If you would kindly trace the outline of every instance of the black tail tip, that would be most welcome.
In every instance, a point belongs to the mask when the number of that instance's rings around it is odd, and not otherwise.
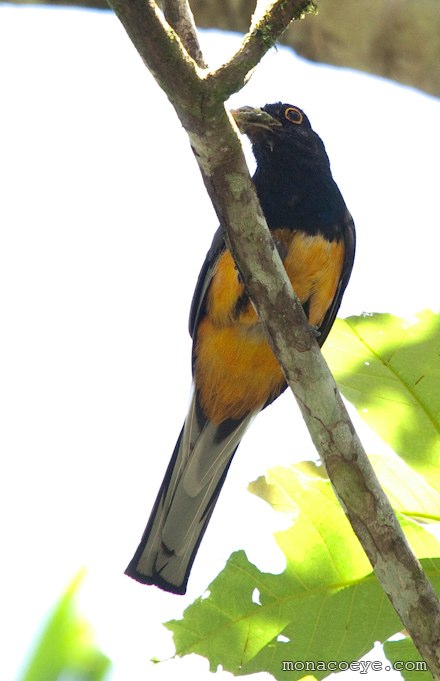
[[[181,584],[175,584],[171,583],[165,579],[159,574],[155,573],[152,575],[147,575],[141,572],[130,562],[124,573],[124,574],[142,584],[155,586],[167,592],[177,595],[184,595],[187,590],[187,579]]]

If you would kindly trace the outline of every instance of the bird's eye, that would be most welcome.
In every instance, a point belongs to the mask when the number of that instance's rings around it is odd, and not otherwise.
[[[297,108],[295,107],[290,107],[285,110],[284,115],[286,119],[290,122],[294,124],[299,125],[302,123],[303,119],[303,115],[301,111]]]

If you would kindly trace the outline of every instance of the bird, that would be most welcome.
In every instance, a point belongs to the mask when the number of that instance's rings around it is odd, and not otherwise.
[[[189,329],[192,340],[193,390],[189,410],[141,541],[125,572],[140,583],[154,585],[173,594],[185,594],[192,565],[237,448],[252,419],[279,396],[287,387],[284,375],[266,339],[264,330],[226,245],[221,225],[215,234],[199,275],[190,310]],[[249,138],[256,161],[256,171],[252,178],[268,227],[285,269],[320,346],[324,343],[333,324],[352,271],[355,252],[355,226],[340,191],[333,177],[324,144],[312,127],[306,114],[297,106],[278,102],[261,108],[244,106],[230,112],[240,132]]]

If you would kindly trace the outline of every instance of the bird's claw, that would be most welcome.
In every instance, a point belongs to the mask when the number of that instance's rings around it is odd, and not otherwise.
[[[310,332],[313,337],[317,339],[318,338],[321,336],[321,331],[320,331],[318,326],[314,325],[309,323],[308,326]]]

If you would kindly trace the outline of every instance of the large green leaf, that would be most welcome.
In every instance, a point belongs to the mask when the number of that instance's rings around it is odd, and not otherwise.
[[[360,414],[405,461],[435,484],[440,490],[440,316],[428,311],[418,314],[417,322],[411,323],[388,314],[375,314],[338,320],[324,348],[324,354],[343,394],[358,408]]]
[[[241,551],[232,555],[223,571],[210,585],[208,596],[197,600],[185,611],[183,619],[166,623],[173,632],[177,655],[197,653],[209,658],[212,671],[219,665],[238,676],[267,670],[277,679],[286,679],[285,662],[292,661],[298,668],[288,667],[289,680],[300,679],[312,671],[303,667],[305,662],[322,661],[323,665],[333,661],[349,661],[358,659],[373,647],[375,640],[384,641],[401,629],[401,624],[371,569],[370,565],[327,481],[310,471],[309,475],[300,467],[277,468],[269,472],[266,479],[258,479],[252,486],[252,490],[280,510],[296,518],[292,527],[276,534],[276,539],[286,558],[286,569],[279,575],[260,572]],[[415,551],[421,556],[431,556],[423,561],[425,569],[440,591],[440,544],[416,522],[403,518],[402,523]],[[316,679],[325,678],[332,670],[318,669],[312,673]]]
[[[429,484],[424,477],[416,472],[393,452],[389,451],[381,454],[370,454],[369,459],[394,510],[405,515],[415,518],[423,522],[440,522],[440,493]],[[327,480],[327,476],[323,466],[310,461],[306,461],[295,465],[295,468],[310,476],[317,476]]]
[[[370,454],[369,458],[384,490],[391,504],[395,510],[424,522],[440,521],[440,493],[428,483],[425,477],[415,471],[393,452],[388,452],[381,454]]]
[[[59,600],[47,623],[28,665],[20,681],[60,681],[68,678],[77,681],[103,681],[110,667],[110,660],[96,647],[93,631],[88,621],[78,614],[76,604],[77,592],[85,575],[82,571],[73,580]]]

